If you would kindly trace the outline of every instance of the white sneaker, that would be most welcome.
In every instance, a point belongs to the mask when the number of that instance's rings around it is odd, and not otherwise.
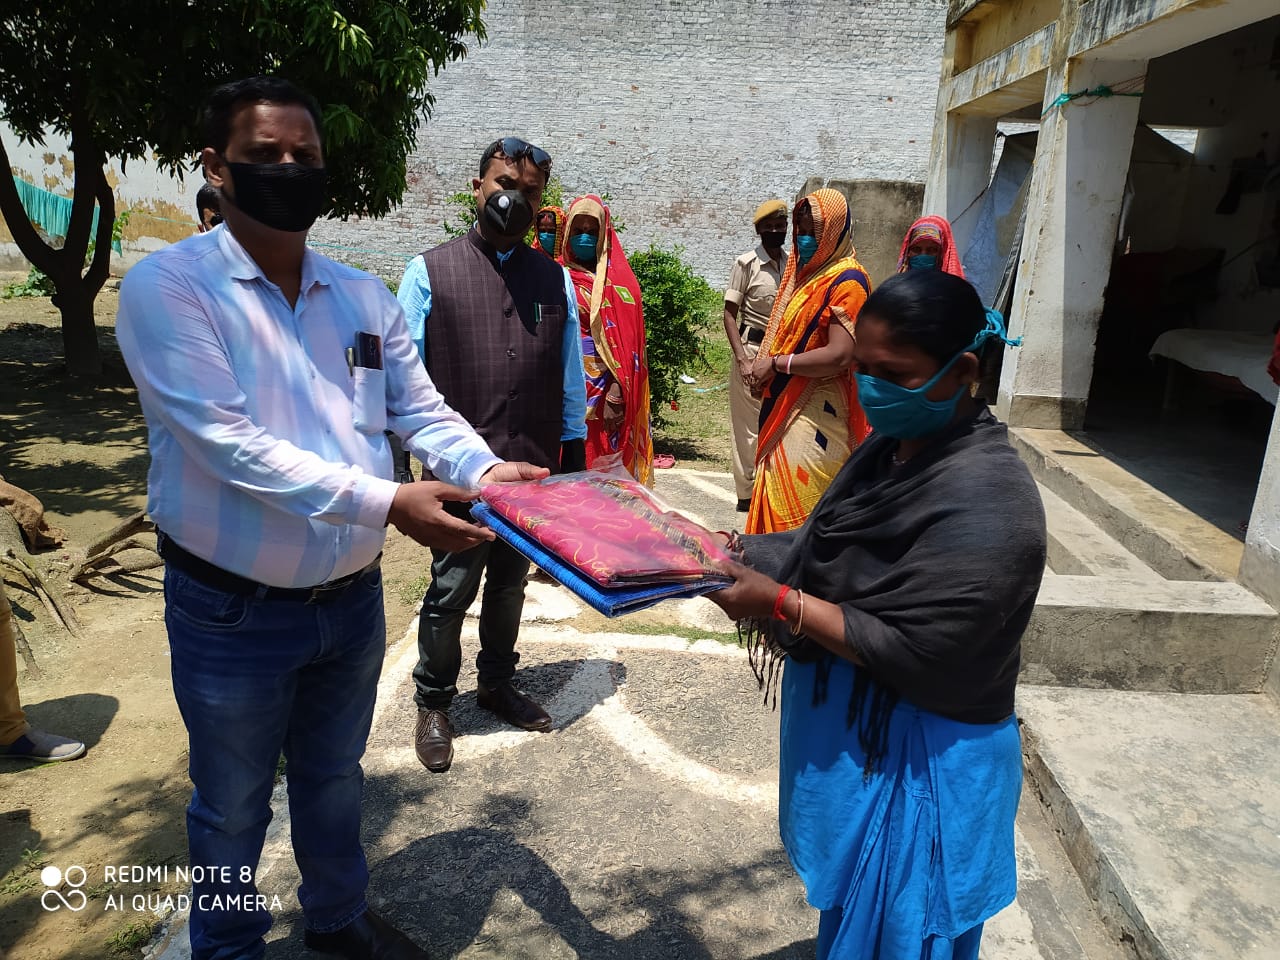
[[[19,759],[27,759],[48,762],[71,760],[81,756],[87,751],[84,743],[33,728],[9,745],[0,745],[0,758]]]

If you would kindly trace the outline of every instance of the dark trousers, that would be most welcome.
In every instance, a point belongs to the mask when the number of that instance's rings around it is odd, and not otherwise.
[[[488,688],[512,679],[519,657],[515,650],[530,562],[499,539],[459,553],[433,554],[431,582],[426,592],[419,622],[419,660],[414,672],[416,702],[421,709],[447,709],[456,693],[461,663],[461,630],[466,611],[477,596],[482,575],[485,581],[479,629],[481,648],[476,660],[478,682]],[[450,503],[446,508],[455,516],[469,518],[467,506]]]

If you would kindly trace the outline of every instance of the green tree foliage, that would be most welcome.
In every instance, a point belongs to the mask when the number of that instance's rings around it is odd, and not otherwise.
[[[663,413],[679,398],[680,374],[705,366],[701,345],[701,332],[707,328],[721,303],[716,291],[684,261],[682,247],[667,249],[651,246],[646,250],[632,254],[629,262],[640,284],[647,340],[646,345],[650,377],[652,422],[656,428],[666,423]]]
[[[116,204],[105,174],[106,164],[152,157],[170,172],[192,167],[200,147],[199,107],[215,84],[264,72],[287,77],[316,96],[322,106],[330,189],[329,215],[383,215],[399,202],[404,191],[406,158],[415,143],[418,124],[434,103],[427,83],[447,64],[465,55],[469,38],[484,39],[483,0],[217,0],[177,4],[169,0],[42,0],[4,4],[0,17],[0,116],[22,141],[43,144],[49,133],[68,137],[74,160],[74,202],[68,234],[60,250],[44,242],[25,216],[11,178],[0,175],[0,212],[24,255],[56,284],[68,369],[75,375],[96,375],[100,370],[92,303],[107,277]],[[90,236],[94,202],[101,210],[96,238]],[[7,172],[11,161],[0,142],[0,166]]]

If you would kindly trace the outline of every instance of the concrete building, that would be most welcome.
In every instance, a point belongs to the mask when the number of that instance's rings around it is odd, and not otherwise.
[[[1280,602],[1280,389],[1265,373],[1280,311],[1280,10],[1275,0],[950,0],[925,209],[953,220],[957,242],[988,301],[1006,310],[1021,347],[1005,349],[991,397],[1041,487],[1049,524],[1049,566],[1024,648],[1018,702],[1029,780],[1110,932],[1141,960],[1272,957],[1280,930],[1280,764],[1273,746],[1280,723],[1276,611]]]
[[[1275,268],[1280,166],[1280,9],[1273,0],[1019,0],[951,0],[924,211],[950,216],[962,251],[974,241],[973,201],[987,190],[999,122],[1017,119],[1038,127],[1010,313],[1011,330],[1026,339],[1022,348],[1005,350],[997,408],[1014,428],[1084,431],[1100,445],[1123,446],[1142,433],[1150,449],[1159,436],[1203,453],[1227,473],[1217,501],[1249,533],[1228,572],[1275,605],[1280,603],[1280,421],[1272,413],[1280,390],[1263,374],[1226,415],[1242,433],[1240,456],[1218,456],[1222,440],[1203,416],[1221,399],[1202,390],[1202,377],[1177,381],[1162,395],[1145,356],[1159,335],[1173,328],[1196,330],[1199,370],[1220,373],[1212,356],[1222,342],[1247,334],[1259,372],[1265,371],[1268,339],[1280,318],[1280,283]],[[1124,294],[1135,289],[1136,264],[1154,274],[1136,288],[1163,308],[1155,320],[1122,309]],[[1152,134],[1170,127],[1189,132],[1190,152]],[[1213,489],[1201,490],[1190,507],[1213,520]],[[1215,487],[1212,464],[1205,464],[1204,486]]]

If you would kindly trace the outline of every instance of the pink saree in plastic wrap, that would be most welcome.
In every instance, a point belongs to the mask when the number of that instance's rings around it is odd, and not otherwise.
[[[709,531],[669,509],[639,481],[601,472],[590,471],[559,476],[538,482],[491,484],[481,490],[481,503],[472,511],[509,543],[597,609],[609,615],[638,609],[663,599],[694,596],[725,586],[731,579],[718,571],[717,565],[731,558]]]

